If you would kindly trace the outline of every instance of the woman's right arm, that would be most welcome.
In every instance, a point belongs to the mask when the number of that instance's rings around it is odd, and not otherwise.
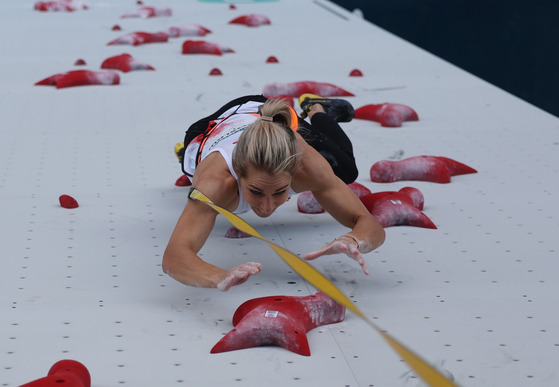
[[[181,283],[189,286],[215,288],[226,292],[233,286],[242,284],[252,275],[258,274],[261,269],[260,264],[251,262],[240,265],[228,270],[223,269],[208,263],[201,259],[197,254],[205,243],[213,228],[217,213],[210,207],[201,202],[189,200],[172,234],[164,254],[162,266],[164,272]]]
[[[233,286],[242,284],[252,275],[258,274],[261,268],[260,264],[251,262],[239,265],[228,270],[216,266],[204,261],[198,256],[198,252],[202,249],[214,227],[217,212],[209,206],[196,200],[188,200],[171,236],[163,257],[162,267],[163,271],[178,281],[189,286],[216,288],[225,291]],[[236,206],[237,182],[228,171],[227,166],[216,151],[200,163],[193,178],[193,185],[217,203],[226,208]]]

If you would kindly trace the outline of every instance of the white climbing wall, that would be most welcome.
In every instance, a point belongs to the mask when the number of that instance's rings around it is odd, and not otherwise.
[[[263,263],[262,273],[228,292],[185,287],[163,274],[160,267],[163,250],[186,200],[187,189],[173,185],[181,173],[172,150],[188,125],[236,96],[259,93],[268,82],[318,81],[332,83],[356,94],[349,99],[355,107],[392,101],[416,109],[421,121],[404,123],[401,128],[383,128],[376,122],[356,120],[343,126],[353,141],[360,173],[358,182],[377,192],[414,186],[425,195],[425,214],[439,227],[435,230],[403,226],[387,228],[387,243],[366,257],[372,275],[364,276],[357,264],[342,256],[324,257],[312,263],[346,293],[370,319],[464,386],[559,386],[559,234],[559,119],[544,112],[427,53],[324,0],[238,1],[236,10],[219,1],[154,0],[145,5],[172,8],[173,16],[145,19],[120,19],[121,15],[139,8],[135,1],[88,0],[89,10],[44,13],[33,10],[33,1],[3,0],[0,4],[0,132],[0,386],[17,386],[45,375],[52,364],[61,359],[77,359],[90,370],[93,387],[214,386],[419,386],[423,385],[376,332],[349,311],[344,322],[308,332],[311,356],[306,358],[278,347],[261,347],[213,355],[208,352],[231,327],[234,310],[247,299],[275,295],[304,296],[315,292],[260,240],[223,238],[230,225],[222,217],[200,255],[213,263],[227,268],[250,260]],[[298,214],[294,198],[269,219],[243,216],[266,237],[299,255],[314,250],[346,231],[327,215]],[[478,169],[478,174],[455,176],[449,185],[423,182],[371,183],[368,169],[378,160],[404,158],[424,154],[450,157]],[[80,68],[97,71],[105,58],[127,52],[157,69],[122,74],[119,86],[91,86],[62,89],[33,85],[48,76]],[[224,56],[181,56],[183,38],[140,46],[106,46],[109,41],[132,31],[155,32],[190,23],[201,24],[213,32],[202,39],[235,49]],[[236,16],[253,13],[269,16],[272,25],[251,28],[227,23]],[[75,196],[81,207],[70,210],[59,207],[58,197],[63,194]],[[354,67],[362,70],[364,77],[348,77]],[[221,68],[223,76],[208,76],[213,67]],[[269,55],[277,56],[279,64],[264,63]],[[73,65],[80,57],[88,63],[84,68]],[[118,23],[123,31],[110,30]]]

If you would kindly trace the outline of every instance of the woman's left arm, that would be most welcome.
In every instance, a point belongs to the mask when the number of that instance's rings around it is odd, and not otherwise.
[[[311,190],[317,200],[325,210],[341,224],[351,229],[348,233],[344,234],[317,251],[306,254],[303,258],[307,260],[312,260],[324,255],[343,253],[355,260],[362,266],[364,273],[368,274],[367,266],[361,254],[368,253],[382,245],[385,239],[385,232],[382,227],[348,186],[334,174],[330,166],[324,158],[312,148],[308,144],[304,151],[303,166],[300,175],[296,180],[305,182],[300,187],[306,190]]]

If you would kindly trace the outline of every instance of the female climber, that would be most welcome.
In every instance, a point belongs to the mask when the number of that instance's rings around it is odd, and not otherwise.
[[[293,194],[309,190],[332,217],[351,230],[320,249],[303,255],[304,260],[312,260],[324,255],[343,253],[358,262],[365,274],[369,272],[361,254],[374,250],[384,242],[384,230],[347,185],[356,179],[357,173],[351,142],[337,123],[352,120],[353,110],[348,102],[305,94],[298,100],[311,125],[298,117],[294,110],[284,101],[256,95],[237,98],[224,106],[215,113],[194,123],[186,133],[183,150],[178,154],[186,174],[192,177],[192,185],[221,207],[237,214],[253,210],[258,217],[267,218]],[[214,288],[224,291],[247,281],[250,276],[258,274],[261,269],[260,263],[249,262],[225,270],[202,260],[197,254],[204,245],[214,226],[217,212],[209,206],[197,200],[188,200],[167,245],[162,262],[163,271],[181,283],[191,286]]]

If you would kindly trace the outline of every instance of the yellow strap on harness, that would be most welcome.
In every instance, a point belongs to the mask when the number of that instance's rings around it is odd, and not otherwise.
[[[351,310],[381,335],[385,340],[410,366],[430,387],[457,387],[455,384],[401,343],[381,329],[364,315],[346,295],[342,292],[322,274],[309,264],[289,251],[269,241],[262,236],[251,226],[245,221],[236,215],[225,209],[216,205],[206,196],[196,188],[192,187],[188,198],[204,202],[226,218],[235,227],[244,232],[264,241],[294,270],[309,283],[340,304]]]

